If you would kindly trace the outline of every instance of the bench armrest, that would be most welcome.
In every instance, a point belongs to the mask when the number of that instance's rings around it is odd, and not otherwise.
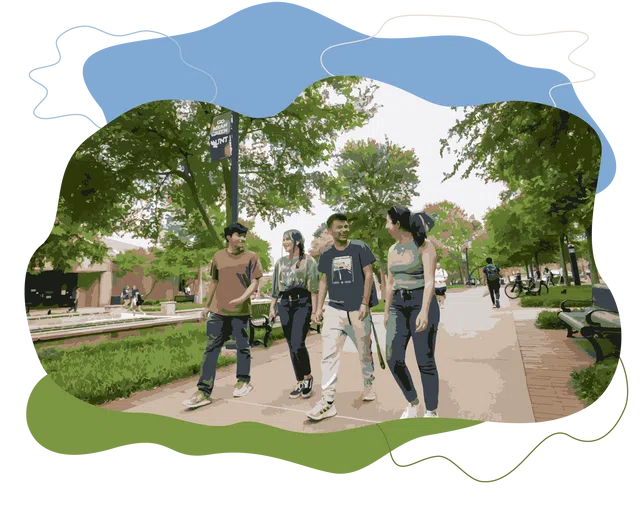
[[[614,311],[603,309],[596,309],[589,311],[589,312],[586,317],[587,322],[590,326],[601,327],[601,324],[597,322],[593,321],[591,317],[593,313],[602,313],[600,312],[615,314],[613,315],[619,316],[619,313]]]
[[[572,304],[576,305],[584,304],[587,305],[592,305],[594,301],[588,301],[572,299],[565,299],[561,304],[560,306],[562,311],[565,312],[570,312],[571,310],[564,305],[568,302],[574,303]]]

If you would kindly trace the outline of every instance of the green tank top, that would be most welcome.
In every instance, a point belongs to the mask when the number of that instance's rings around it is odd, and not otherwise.
[[[413,241],[407,244],[396,243],[390,248],[388,256],[388,269],[392,273],[394,280],[393,290],[404,289],[416,289],[425,287],[424,273],[424,269],[421,256],[418,248]]]

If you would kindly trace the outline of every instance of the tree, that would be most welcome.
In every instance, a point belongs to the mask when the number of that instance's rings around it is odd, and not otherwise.
[[[150,295],[157,283],[164,280],[189,280],[198,278],[200,269],[211,261],[213,253],[212,249],[204,249],[194,250],[182,249],[174,247],[164,249],[152,248],[152,260],[144,267],[144,272],[145,276],[153,278],[153,283],[151,289],[146,293]]]
[[[139,106],[120,116],[86,140],[74,154],[67,167],[61,190],[61,204],[72,225],[80,224],[101,235],[126,232],[159,242],[167,215],[177,218],[187,230],[199,222],[205,229],[196,229],[201,242],[218,248],[223,245],[222,228],[230,219],[230,160],[211,163],[208,135],[212,118],[224,111],[221,107],[195,101],[160,101]],[[314,168],[329,161],[334,152],[336,139],[344,132],[365,125],[377,110],[372,98],[376,87],[371,81],[355,77],[336,77],[310,85],[287,109],[274,117],[260,119],[239,116],[239,152],[241,181],[240,200],[249,217],[260,216],[274,225],[292,213],[310,210],[314,189],[321,185],[326,173]],[[223,209],[227,219],[215,215]],[[42,249],[41,254],[51,253],[52,249]],[[98,236],[93,241],[100,244]]]
[[[118,254],[110,259],[116,267],[113,272],[116,277],[121,278],[125,276],[126,274],[134,272],[138,268],[143,267],[148,263],[148,258],[141,254],[139,250],[129,250]]]
[[[385,142],[377,142],[372,139],[346,142],[338,156],[334,174],[326,179],[321,195],[325,203],[348,215],[350,224],[350,237],[363,240],[369,245],[378,262],[378,269],[381,273],[386,272],[388,250],[394,241],[385,228],[387,212],[393,205],[410,205],[412,198],[417,195],[416,188],[419,181],[417,174],[419,162],[413,149],[406,149],[385,138]],[[380,278],[384,285],[384,276]]]
[[[455,154],[456,162],[452,171],[445,175],[445,180],[459,173],[466,179],[472,174],[485,180],[501,182],[508,188],[503,199],[510,200],[521,195],[541,200],[539,206],[549,222],[545,223],[549,236],[554,235],[559,242],[561,255],[567,251],[564,240],[574,222],[579,222],[585,232],[590,234],[594,201],[601,156],[601,145],[596,132],[586,122],[565,111],[539,104],[518,102],[483,105],[464,109],[465,117],[450,129],[447,139],[441,139],[441,155],[446,151]]]
[[[468,241],[478,239],[483,233],[482,224],[458,205],[449,201],[442,201],[425,205],[424,211],[434,219],[434,226],[429,234],[429,238],[434,244],[439,261],[444,269],[451,274],[458,272],[461,280],[466,281],[463,267],[466,271],[465,248],[469,247]],[[471,267],[471,256],[470,258],[470,271]]]
[[[99,232],[93,230],[84,223],[80,222],[75,222],[64,212],[64,204],[61,200],[62,206],[59,210],[50,235],[47,239],[35,252],[29,262],[28,267],[28,273],[37,273],[43,271],[48,264],[55,270],[64,271],[69,271],[73,265],[82,263],[85,259],[93,263],[101,263],[106,257],[108,253],[108,248],[99,238]]]

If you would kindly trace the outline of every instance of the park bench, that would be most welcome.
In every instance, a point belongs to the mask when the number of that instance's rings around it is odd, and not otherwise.
[[[593,288],[593,301],[582,301],[567,299],[561,303],[561,310],[557,317],[567,325],[567,336],[571,338],[574,333],[579,333],[592,344],[598,363],[605,358],[598,339],[606,338],[614,344],[616,351],[605,357],[618,357],[621,349],[621,324],[619,315],[611,294],[606,288]],[[575,307],[584,307],[584,310],[575,311],[566,306],[569,302]],[[609,309],[601,307],[606,304]]]
[[[250,347],[255,347],[261,345],[267,348],[271,332],[273,328],[267,315],[263,315],[259,318],[254,319],[250,317],[249,322],[249,343]],[[233,339],[231,339],[225,343],[225,348],[233,350],[237,350],[237,345]],[[261,339],[256,339],[256,329],[260,328],[265,328],[265,336]]]
[[[269,342],[269,338],[272,331],[273,327],[267,315],[262,315],[261,317],[256,319],[250,318],[249,325],[249,343],[251,347],[255,347],[261,345],[266,348]],[[265,328],[265,334],[263,339],[256,339],[256,329],[260,328]],[[237,349],[237,346],[233,340],[231,340],[224,345],[228,349]],[[315,325],[311,324],[310,330],[315,331],[320,335],[321,328],[320,324]]]
[[[195,295],[179,295],[174,297],[174,301],[178,303],[196,302],[195,301]]]
[[[529,295],[541,295],[542,282],[541,280],[537,280],[534,284],[529,290]]]

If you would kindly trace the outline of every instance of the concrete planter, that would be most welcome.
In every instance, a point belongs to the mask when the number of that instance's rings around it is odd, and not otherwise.
[[[165,302],[161,302],[161,314],[164,315],[175,315],[176,313],[176,302],[174,301],[169,301]]]

